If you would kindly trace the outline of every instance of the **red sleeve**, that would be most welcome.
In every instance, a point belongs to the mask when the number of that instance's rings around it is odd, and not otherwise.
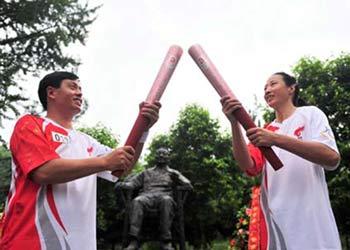
[[[49,142],[45,136],[42,130],[42,122],[40,119],[30,115],[26,115],[19,120],[16,125],[10,141],[10,148],[12,155],[13,159],[16,164],[23,172],[25,176],[34,169],[40,166],[46,162],[60,157],[51,146]]]
[[[248,150],[251,157],[254,163],[254,165],[253,167],[246,170],[246,173],[250,176],[255,176],[260,174],[262,170],[265,163],[265,159],[259,148],[255,147],[253,144],[249,143],[248,146]]]

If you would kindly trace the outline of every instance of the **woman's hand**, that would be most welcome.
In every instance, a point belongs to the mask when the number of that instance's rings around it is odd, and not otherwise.
[[[222,110],[231,123],[236,123],[237,121],[233,114],[233,112],[241,108],[242,108],[242,104],[236,99],[232,97],[228,96],[223,96],[220,101],[222,105]]]
[[[252,128],[247,130],[246,133],[246,135],[253,145],[258,146],[270,147],[276,144],[276,139],[278,136],[279,135],[275,133],[265,129],[256,127],[257,128]]]

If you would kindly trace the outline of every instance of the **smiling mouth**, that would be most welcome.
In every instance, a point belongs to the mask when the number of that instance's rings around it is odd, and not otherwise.
[[[269,95],[270,96],[265,97],[266,101],[269,102],[273,99],[273,96]]]
[[[80,99],[74,99],[74,102],[78,103],[80,107],[82,104],[82,100]]]

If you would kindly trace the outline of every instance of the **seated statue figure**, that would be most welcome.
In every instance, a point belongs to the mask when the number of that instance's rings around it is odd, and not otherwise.
[[[139,238],[144,215],[149,210],[155,208],[159,210],[161,249],[164,250],[172,250],[173,248],[171,244],[171,227],[174,215],[174,210],[175,204],[173,196],[173,186],[186,186],[192,188],[191,182],[178,171],[168,167],[169,156],[169,150],[165,148],[159,148],[156,152],[156,165],[136,175],[129,180],[124,182],[117,183],[117,186],[126,189],[141,189],[137,197],[133,199],[130,210],[130,223],[129,235],[131,239],[130,243],[125,250],[130,250],[139,249],[140,245],[140,240]]]

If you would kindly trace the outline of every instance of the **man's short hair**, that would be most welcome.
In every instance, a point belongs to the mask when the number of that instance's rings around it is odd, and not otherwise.
[[[73,80],[79,79],[79,77],[73,73],[64,71],[57,71],[52,73],[48,74],[40,81],[38,91],[39,98],[44,110],[47,110],[47,87],[52,86],[50,87],[59,88],[60,86],[62,81],[66,79]]]

